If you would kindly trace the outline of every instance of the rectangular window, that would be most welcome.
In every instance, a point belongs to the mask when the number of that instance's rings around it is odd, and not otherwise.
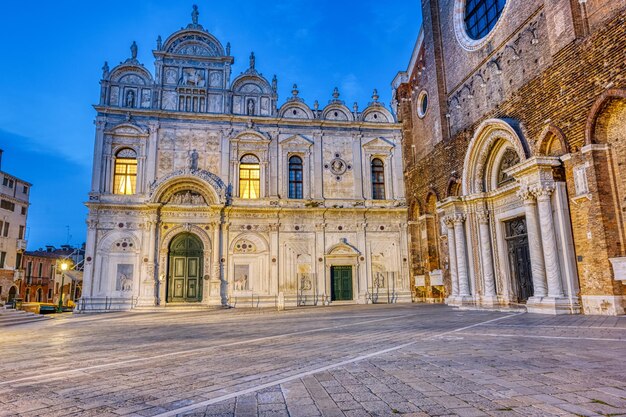
[[[10,223],[6,222],[4,224],[3,235],[4,237],[8,237],[9,233]]]
[[[49,279],[50,277],[51,281],[54,277],[54,265],[50,265]]]
[[[7,253],[3,251],[4,252],[0,252],[0,268],[4,268],[5,267],[6,255]]]
[[[38,276],[36,277],[41,278],[42,278],[43,270],[43,264],[41,261],[38,266]]]
[[[16,255],[16,269],[21,269],[22,267],[22,253],[18,252]]]
[[[20,225],[19,227],[18,238],[19,239],[21,240],[24,239],[25,226],[24,225]]]
[[[52,299],[53,295],[53,290],[51,287],[48,291],[48,297],[47,295],[48,301]]]
[[[21,209],[21,215],[25,215],[24,216],[26,215],[26,210],[28,209],[24,206],[22,206]]]
[[[135,194],[136,188],[137,166],[137,160],[133,158],[121,158],[117,157],[115,161],[114,190],[114,194],[121,194],[130,195]]]
[[[22,192],[24,193],[22,194],[27,194],[29,190],[28,186],[24,185],[23,188]]]
[[[9,178],[5,177],[3,179],[3,186],[8,186],[8,179]]]
[[[27,278],[31,278],[32,274],[32,261],[28,261],[26,274]]]
[[[239,170],[240,178],[239,184],[240,186],[240,197],[244,199],[255,199],[260,198],[260,169],[259,164],[248,164],[242,163]]]
[[[1,200],[0,203],[0,208],[10,211],[14,211],[15,209],[15,203],[11,202],[7,200]]]

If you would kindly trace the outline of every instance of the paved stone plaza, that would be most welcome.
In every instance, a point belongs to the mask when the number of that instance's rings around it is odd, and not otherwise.
[[[0,416],[171,416],[175,415],[220,416],[444,416],[590,415],[626,416],[626,317],[553,316],[458,310],[436,305],[383,306],[379,305],[302,309],[280,313],[250,310],[144,313],[123,313],[87,316],[70,316],[2,329],[0,375]]]

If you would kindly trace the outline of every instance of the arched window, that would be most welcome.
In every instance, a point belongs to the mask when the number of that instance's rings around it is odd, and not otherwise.
[[[113,187],[113,193],[118,194],[131,195],[136,193],[137,163],[137,156],[134,150],[126,148],[117,152],[115,160],[115,169]]]
[[[372,192],[372,199],[379,200],[385,200],[385,192],[384,169],[384,165],[381,159],[376,158],[371,161],[371,170]]]
[[[239,197],[245,199],[255,199],[260,198],[260,167],[258,158],[253,155],[249,154],[243,156],[240,161],[239,172]]]
[[[301,158],[297,156],[291,156],[289,159],[289,198],[294,199],[303,199],[303,163]]]

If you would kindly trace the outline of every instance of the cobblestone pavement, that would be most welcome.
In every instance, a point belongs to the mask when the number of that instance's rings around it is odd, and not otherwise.
[[[589,416],[626,416],[626,317],[553,316],[477,311],[459,311],[440,305],[371,305],[292,310],[287,312],[215,311],[144,313],[123,313],[89,316],[66,316],[47,321],[0,329],[0,416],[177,416],[395,416],[541,416],[566,415]]]

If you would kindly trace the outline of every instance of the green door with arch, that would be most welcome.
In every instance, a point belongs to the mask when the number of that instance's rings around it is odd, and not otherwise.
[[[203,253],[203,245],[200,239],[196,236],[190,233],[182,233],[173,239],[169,247],[167,293],[167,302],[175,303],[178,302],[198,302],[202,300]]]

